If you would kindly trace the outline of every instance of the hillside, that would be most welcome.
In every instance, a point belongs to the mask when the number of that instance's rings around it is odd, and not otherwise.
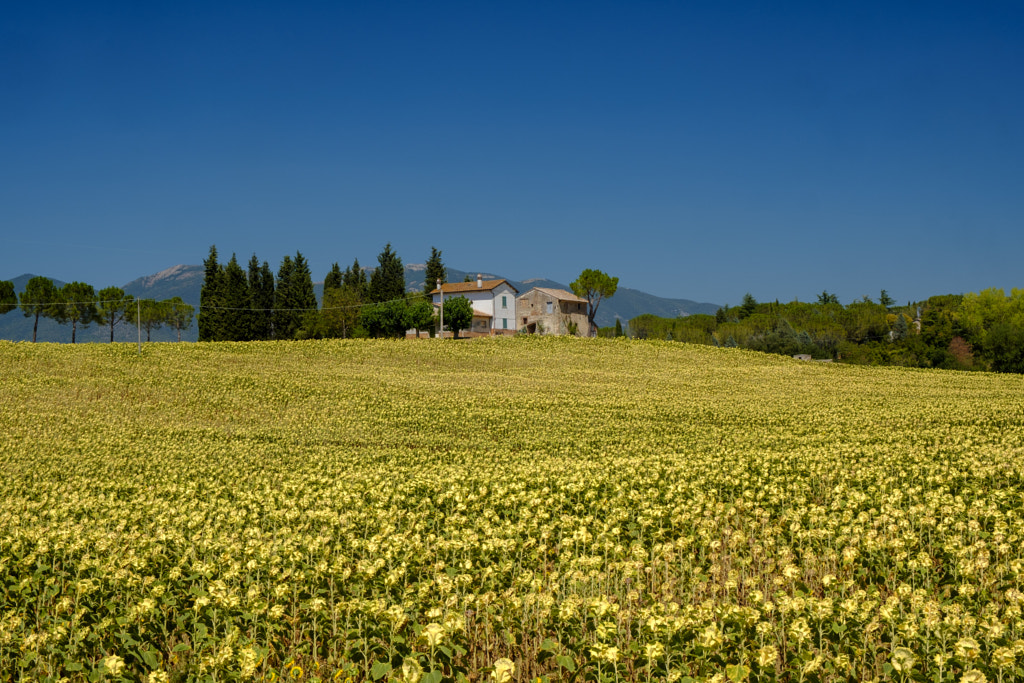
[[[602,302],[598,310],[597,320],[598,326],[612,326],[617,318],[624,322],[643,313],[667,317],[705,313],[713,314],[719,306],[715,304],[659,297],[638,290],[620,287],[615,296]],[[204,271],[202,265],[177,265],[157,273],[138,278],[121,286],[125,292],[138,298],[167,299],[176,296],[198,308]],[[16,310],[0,317],[0,339],[19,341],[32,339],[32,322]],[[535,286],[569,290],[568,284],[542,278],[515,280],[499,274],[480,272],[487,279],[505,278],[522,294]],[[61,326],[50,320],[39,320],[38,341],[70,342],[70,327]],[[424,268],[422,264],[406,264],[405,271],[407,290],[422,291],[424,280]],[[81,342],[99,342],[109,340],[109,330],[94,325],[78,333]],[[115,331],[115,341],[136,341],[136,330],[119,326]],[[468,276],[474,279],[478,271],[465,271],[448,268],[448,281],[461,281]],[[177,335],[171,330],[157,330],[152,333],[152,341],[173,341]],[[25,274],[12,279],[19,294],[33,274]],[[183,341],[196,341],[198,332],[194,323],[192,328],[183,334]],[[322,281],[313,285],[318,299],[322,296]],[[109,284],[91,283],[99,290]],[[59,286],[64,283],[55,279],[55,283]]]

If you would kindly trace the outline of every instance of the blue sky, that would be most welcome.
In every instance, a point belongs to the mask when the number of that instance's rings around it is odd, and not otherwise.
[[[808,300],[826,288],[845,302],[886,289],[900,302],[944,293],[1024,286],[1024,133],[1024,6],[1020,3],[519,2],[97,3],[23,3],[5,7],[0,24],[0,279],[31,272],[108,287],[182,263],[200,264],[212,244],[244,261],[253,253],[276,269],[284,255],[302,251],[320,280],[333,262],[372,264],[387,241],[407,263],[423,262],[436,245],[453,268],[570,281],[584,268],[602,268],[628,286],[664,296],[734,304],[748,291],[759,299]]]

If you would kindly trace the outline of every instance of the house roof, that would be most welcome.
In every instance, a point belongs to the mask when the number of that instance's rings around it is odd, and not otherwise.
[[[498,279],[494,280],[482,280],[482,286],[478,287],[476,279],[471,282],[443,283],[442,288],[444,294],[456,294],[475,291],[487,291],[492,290],[504,283],[515,292],[518,293],[518,290],[504,279]],[[436,294],[440,291],[435,287],[429,294]]]
[[[556,289],[536,287],[534,289],[547,295],[559,300],[564,301],[582,303],[588,303],[587,299],[578,296],[571,292],[560,289]]]

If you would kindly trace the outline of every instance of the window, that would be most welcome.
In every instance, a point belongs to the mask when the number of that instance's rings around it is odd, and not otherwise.
[[[503,318],[502,321],[502,325],[503,329],[508,329],[508,327],[507,322],[508,322],[507,318]]]
[[[553,302],[549,301],[547,302],[546,303],[546,313],[548,314],[552,314],[553,312]]]
[[[502,298],[502,308],[507,308],[507,296],[503,295]]]

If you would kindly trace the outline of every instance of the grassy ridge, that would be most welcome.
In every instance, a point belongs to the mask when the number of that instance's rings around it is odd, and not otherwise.
[[[841,680],[978,675],[1001,681],[1022,675],[1021,573],[1024,377],[809,364],[773,356],[672,343],[511,337],[469,343],[386,341],[149,345],[140,358],[133,345],[42,345],[0,343],[0,583],[0,668],[10,679],[133,680],[454,680],[468,678],[647,680]]]

